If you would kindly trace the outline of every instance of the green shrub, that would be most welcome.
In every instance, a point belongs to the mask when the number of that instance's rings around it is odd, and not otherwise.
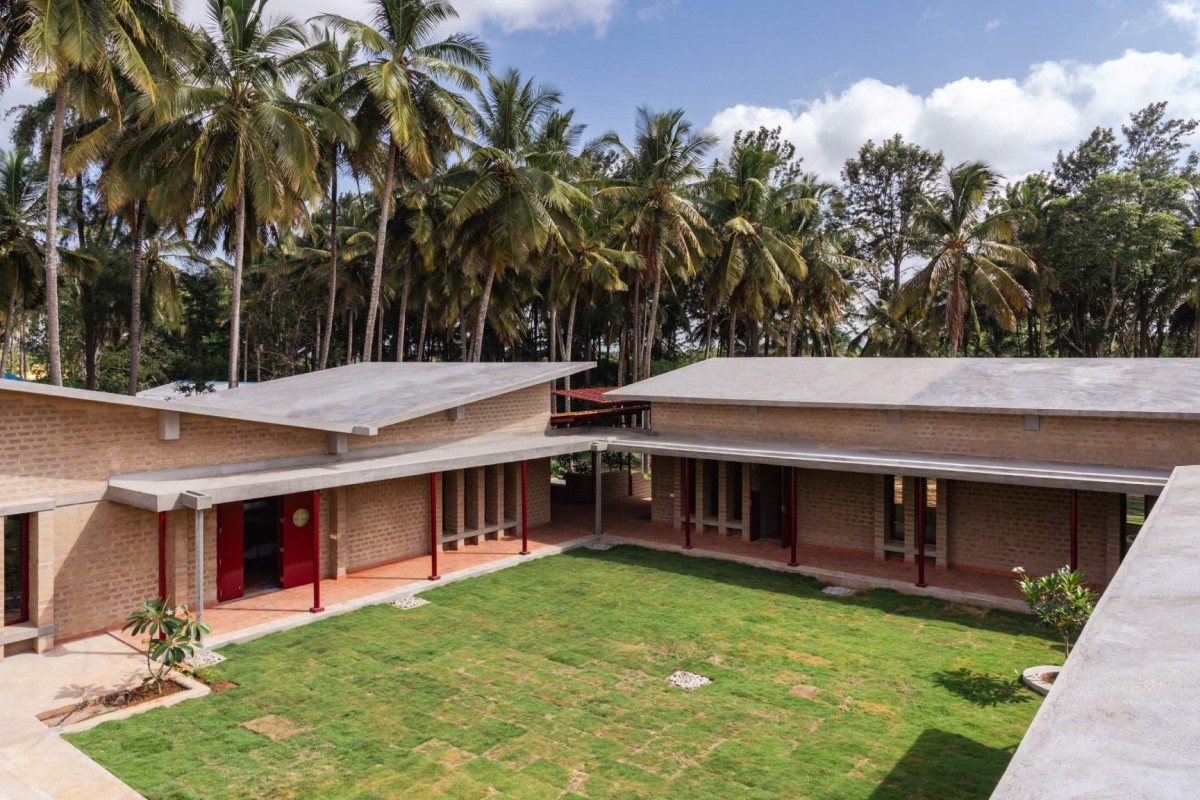
[[[1012,570],[1017,576],[1018,587],[1032,612],[1042,624],[1054,630],[1062,638],[1064,647],[1064,658],[1068,656],[1075,641],[1093,612],[1099,595],[1084,584],[1082,573],[1065,566],[1056,571],[1040,577],[1029,577],[1021,566]]]
[[[196,647],[200,645],[202,635],[210,632],[209,626],[190,613],[186,604],[176,607],[161,598],[151,598],[143,601],[142,605],[130,615],[122,630],[148,637],[142,641],[146,648],[148,677],[142,682],[161,692],[167,673],[194,654]]]

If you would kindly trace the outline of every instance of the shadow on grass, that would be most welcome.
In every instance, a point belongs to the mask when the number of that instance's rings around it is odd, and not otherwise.
[[[939,599],[902,594],[890,589],[862,590],[851,596],[825,595],[821,591],[825,584],[817,579],[719,559],[696,557],[624,544],[602,552],[580,549],[566,552],[560,557],[586,559],[597,558],[620,562],[631,566],[663,571],[740,587],[833,604],[873,609],[890,614],[930,620],[950,620],[967,627],[985,630],[1037,636],[1051,642],[1057,641],[1035,627],[1032,617],[1011,611],[970,607]]]
[[[978,706],[989,707],[1027,702],[1032,699],[1030,691],[1021,686],[1015,679],[1004,679],[964,668],[958,668],[939,672],[933,675],[933,681],[944,689]]]
[[[870,800],[912,800],[919,797],[934,800],[985,800],[990,796],[1011,759],[1012,750],[989,747],[966,737],[937,729],[926,729],[870,795]]]

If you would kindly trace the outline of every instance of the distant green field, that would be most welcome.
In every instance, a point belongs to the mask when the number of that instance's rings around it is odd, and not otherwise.
[[[814,580],[712,560],[622,546],[607,552],[577,551],[427,592],[431,604],[414,610],[373,607],[223,650],[230,658],[205,677],[239,683],[238,687],[68,737],[73,743],[149,798],[289,797],[540,798],[987,798],[1038,707],[1038,697],[1017,683],[1021,668],[1056,660],[1055,643],[1035,630],[1031,618],[876,591],[845,597],[826,596]],[[665,677],[678,668],[712,677],[713,684],[687,693],[667,685]]]

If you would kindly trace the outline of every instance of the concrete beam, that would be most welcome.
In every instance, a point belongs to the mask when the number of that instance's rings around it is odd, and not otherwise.
[[[337,433],[331,432],[327,434],[328,442],[328,453],[336,455],[343,455],[349,452],[348,441],[348,435],[344,433]]]
[[[162,409],[158,411],[157,420],[157,436],[160,441],[174,441],[180,439],[180,414],[178,411]]]

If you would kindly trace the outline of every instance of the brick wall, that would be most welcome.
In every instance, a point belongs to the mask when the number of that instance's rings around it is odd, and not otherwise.
[[[655,403],[653,415],[653,430],[695,435],[704,432],[766,437],[822,445],[954,454],[1168,469],[1181,465],[1200,463],[1200,421],[1075,417],[1041,417],[1038,431],[1026,431],[1022,415],[1005,415],[904,411],[897,422],[889,421],[888,412],[880,410],[760,407],[754,415],[745,407],[692,404]]]
[[[874,549],[876,517],[874,499],[879,482],[878,477],[869,474],[845,473],[817,470],[797,470],[797,494],[799,539],[800,543],[872,553]]]
[[[427,475],[346,487],[347,519],[346,542],[348,571],[354,571],[429,551],[429,480]]]
[[[542,384],[470,404],[465,408],[465,418],[457,421],[450,419],[446,412],[440,412],[383,428],[376,437],[353,436],[349,440],[350,450],[423,440],[433,441],[489,434],[542,431],[548,427],[550,384]]]
[[[94,488],[113,474],[243,462],[327,452],[327,437],[324,432],[181,413],[179,440],[162,441],[157,438],[157,411],[72,399],[5,393],[0,421],[0,499],[21,499],[39,496],[66,497],[75,492]],[[547,428],[549,383],[467,405],[465,419],[455,422],[441,412],[385,428],[375,437],[349,436],[351,450],[422,440],[435,440],[504,432],[534,432]]]
[[[98,502],[59,508],[54,513],[55,593],[54,604],[55,638],[60,639],[119,626],[144,598],[158,595],[157,514],[108,502]]]
[[[1031,574],[1044,574],[1068,563],[1070,554],[1070,490],[1023,487],[960,481],[949,482],[949,566],[979,568],[1006,572],[1015,566],[1022,566]],[[1080,491],[1078,532],[1079,566],[1090,581],[1106,582],[1117,565],[1109,563],[1109,539],[1118,535],[1119,495]]]

